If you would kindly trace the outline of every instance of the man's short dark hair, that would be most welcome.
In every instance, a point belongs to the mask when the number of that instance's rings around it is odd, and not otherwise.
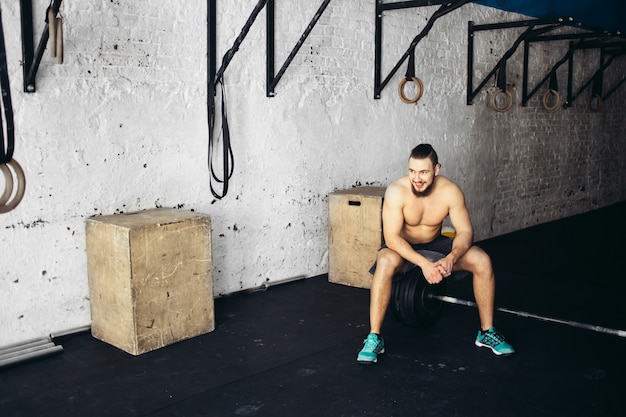
[[[420,144],[411,150],[410,158],[417,159],[425,159],[429,158],[435,167],[438,163],[438,158],[437,154],[433,148],[430,144]]]

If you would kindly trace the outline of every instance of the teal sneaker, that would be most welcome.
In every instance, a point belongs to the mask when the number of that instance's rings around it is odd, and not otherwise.
[[[370,333],[364,341],[364,346],[357,356],[357,361],[362,364],[369,364],[376,363],[378,355],[384,353],[384,341],[382,337],[374,333]]]
[[[479,347],[487,347],[491,349],[495,355],[509,355],[514,353],[515,351],[513,347],[505,341],[504,337],[493,327],[488,330],[489,331],[483,332],[479,329],[477,337],[475,341],[475,345]]]

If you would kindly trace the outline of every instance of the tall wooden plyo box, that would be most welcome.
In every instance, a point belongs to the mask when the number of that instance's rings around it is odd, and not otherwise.
[[[211,233],[210,217],[202,214],[172,209],[151,209],[135,213],[113,215],[91,218],[86,221],[86,232],[88,263],[88,275],[92,321],[91,330],[94,337],[117,347],[133,355],[138,355],[186,339],[213,331],[215,327],[212,280]]]
[[[385,187],[363,186],[334,192],[329,194],[329,281],[334,283],[363,288],[370,288],[372,276],[368,271],[376,259],[377,253],[383,241],[382,230],[382,204]]]

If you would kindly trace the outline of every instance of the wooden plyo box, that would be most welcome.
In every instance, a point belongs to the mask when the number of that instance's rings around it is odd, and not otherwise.
[[[334,192],[329,194],[329,282],[362,288],[370,288],[372,276],[368,271],[376,259],[377,253],[383,241],[382,228],[382,205],[385,187],[364,186]]]
[[[134,355],[138,355],[186,339],[213,331],[215,327],[212,280],[211,233],[210,218],[206,215],[172,209],[152,209],[134,213],[104,216],[87,219],[86,224],[89,287],[92,323],[91,330],[94,337]]]

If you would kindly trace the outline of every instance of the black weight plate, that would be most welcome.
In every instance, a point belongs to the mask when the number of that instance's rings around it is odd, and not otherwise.
[[[395,277],[392,286],[391,302],[394,315],[398,320],[407,325],[415,327],[423,327],[431,325],[438,319],[441,314],[443,306],[443,302],[435,298],[429,296],[429,294],[438,295],[445,295],[446,291],[446,281],[444,280],[438,284],[429,284],[424,277],[420,268],[415,268],[403,274],[401,277]]]
[[[401,302],[400,301],[400,291],[402,284],[402,278],[398,279],[394,277],[392,285],[392,290],[391,301],[393,313],[396,319],[402,322],[403,320],[400,311]]]
[[[396,312],[398,320],[404,323],[405,321],[404,307],[405,303],[405,296],[406,292],[405,290],[406,282],[406,278],[403,274],[400,279],[397,281],[396,288],[395,300],[394,311]]]
[[[446,291],[446,281],[444,280],[437,284],[429,284],[421,273],[417,278],[418,282],[416,290],[414,293],[414,304],[416,320],[421,326],[429,326],[435,323],[439,318],[441,314],[443,306],[443,302],[436,298],[431,297],[430,295],[438,296],[439,295],[445,295]]]
[[[406,275],[403,280],[405,284],[403,290],[403,299],[402,314],[404,323],[410,326],[417,326],[417,318],[415,314],[415,310],[417,306],[415,298],[415,293],[417,289],[419,281],[416,278],[416,274],[412,273]]]

